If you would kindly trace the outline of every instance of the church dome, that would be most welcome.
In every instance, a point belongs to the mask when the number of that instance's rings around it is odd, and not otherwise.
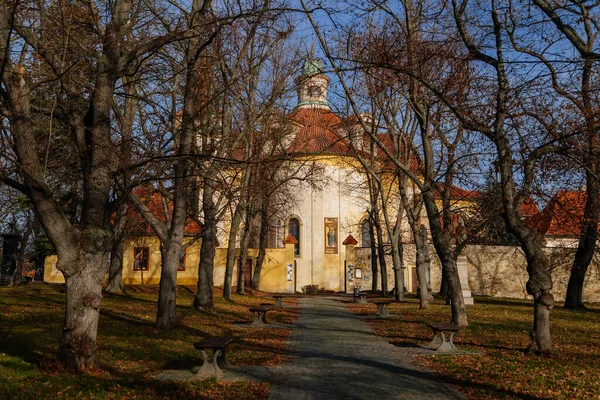
[[[317,59],[313,58],[309,58],[304,62],[301,75],[294,80],[296,86],[298,98],[298,103],[295,109],[304,108],[318,108],[330,110],[327,100],[327,91],[330,80],[323,72],[323,67],[321,62]]]

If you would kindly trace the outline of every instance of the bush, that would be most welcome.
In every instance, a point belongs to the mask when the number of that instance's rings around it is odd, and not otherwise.
[[[309,295],[318,294],[319,292],[319,286],[317,285],[307,285],[302,288],[302,292],[305,294],[311,294]]]

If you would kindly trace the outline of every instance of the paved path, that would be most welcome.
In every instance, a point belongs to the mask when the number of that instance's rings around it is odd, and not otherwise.
[[[345,309],[344,305],[339,299],[325,298],[306,298],[301,300],[302,307],[287,344],[287,348],[293,356],[292,361],[278,368],[277,376],[280,383],[273,385],[269,400],[326,399],[465,399],[458,392],[441,382],[439,378],[433,374],[416,368],[410,365],[410,358],[405,350],[398,348],[375,335],[369,325],[359,317]]]

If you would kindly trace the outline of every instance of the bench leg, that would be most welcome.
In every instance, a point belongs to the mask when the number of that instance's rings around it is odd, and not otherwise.
[[[456,351],[457,349],[453,343],[453,337],[455,333],[456,332],[451,332],[449,340],[446,340],[446,338],[443,332],[441,332],[442,342],[442,344],[438,347],[437,351],[440,352],[449,352]]]
[[[282,299],[277,299],[275,305],[277,307],[283,308],[284,307],[282,301]]]
[[[207,378],[215,376],[215,370],[213,366],[208,361],[208,359],[207,354],[205,350],[200,350],[203,356],[203,363],[196,373],[196,376],[202,378]]]
[[[221,349],[217,350],[215,349],[213,356],[213,367],[215,376],[218,378],[222,377],[224,375],[218,364],[220,363],[218,361],[222,351]]]
[[[263,312],[262,314],[261,312],[261,319],[264,325],[268,324],[268,320],[267,322],[266,317],[267,312]]]
[[[379,309],[377,315],[379,318],[386,318],[390,317],[390,315],[385,307],[382,307],[380,311]]]
[[[426,348],[434,350],[436,350],[442,345],[443,341],[442,337],[440,336],[440,332],[434,332],[434,337],[432,341],[426,346]]]
[[[218,366],[223,369],[231,368],[232,366],[229,362],[226,355],[226,350],[227,349],[223,348],[221,353],[217,358]]]
[[[254,319],[251,325],[253,326],[264,327],[265,323],[263,313],[258,312],[254,312]]]

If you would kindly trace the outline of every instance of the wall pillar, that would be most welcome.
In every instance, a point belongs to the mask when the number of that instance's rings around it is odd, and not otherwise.
[[[472,297],[469,283],[468,278],[468,261],[466,256],[458,256],[456,263],[459,275],[460,282],[465,305],[474,305],[474,300]]]
[[[344,240],[343,244],[345,247],[345,283],[346,281],[345,288],[346,293],[352,293],[355,282],[354,270],[356,257],[355,254],[355,249],[358,242],[351,234]]]

